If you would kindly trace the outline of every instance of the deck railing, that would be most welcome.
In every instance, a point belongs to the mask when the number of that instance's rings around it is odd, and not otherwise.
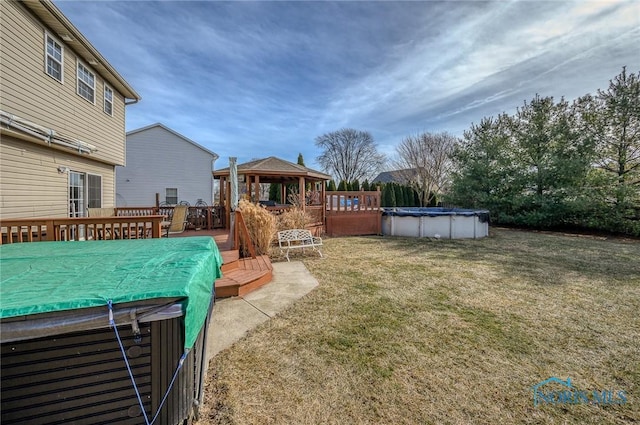
[[[224,228],[225,225],[224,220],[224,207],[218,206],[188,206],[187,228],[194,229],[202,229],[211,230],[215,228]],[[169,220],[173,213],[174,207],[172,206],[160,207],[117,207],[115,210],[117,216],[131,216],[154,215],[163,215]]]
[[[19,242],[88,240],[157,238],[161,237],[161,224],[165,217],[161,215],[148,215],[144,216],[81,217],[77,218],[29,218],[0,220],[0,231],[2,235],[0,239],[0,244],[7,244]]]
[[[331,192],[326,192],[326,206],[327,214],[355,213],[370,212],[377,213],[380,208],[380,191],[333,191]]]

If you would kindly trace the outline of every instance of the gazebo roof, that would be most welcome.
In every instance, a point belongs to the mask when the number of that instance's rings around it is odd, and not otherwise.
[[[237,166],[238,175],[258,175],[261,182],[268,183],[275,183],[284,181],[295,180],[302,177],[309,181],[322,181],[331,179],[330,175],[272,156],[266,158],[250,161]],[[230,169],[228,167],[213,171],[214,178],[227,177],[230,175]]]

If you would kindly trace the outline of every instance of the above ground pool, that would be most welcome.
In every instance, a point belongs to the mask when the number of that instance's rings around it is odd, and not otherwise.
[[[382,234],[393,236],[420,237],[427,237],[448,239],[477,238],[488,236],[489,226],[489,210],[479,210],[433,207],[397,207],[395,208],[383,208],[382,219]]]

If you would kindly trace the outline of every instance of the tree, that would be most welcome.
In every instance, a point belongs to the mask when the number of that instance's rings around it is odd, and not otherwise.
[[[581,136],[575,123],[575,113],[563,98],[556,104],[551,96],[542,98],[537,96],[529,103],[525,102],[524,106],[518,109],[516,115],[510,122],[511,139],[516,155],[515,161],[520,165],[520,175],[526,188],[532,190],[540,197],[570,190],[584,182],[593,158],[593,148],[589,141]]]
[[[563,99],[556,103],[553,98],[536,96],[531,102],[525,102],[512,117],[503,113],[497,119],[485,118],[465,132],[464,139],[453,155],[455,169],[448,201],[459,206],[489,208],[495,223],[532,226],[540,228],[575,227],[617,232],[640,236],[640,86],[638,75],[630,74],[623,68],[622,72],[611,81],[607,91],[599,90],[596,96],[587,95],[569,104]]]
[[[348,128],[322,135],[316,138],[315,145],[323,151],[317,158],[318,163],[322,166],[324,171],[333,175],[339,181],[349,182],[372,177],[384,165],[385,156],[378,152],[376,145],[370,133]]]
[[[596,97],[588,95],[581,99],[583,108],[583,117],[587,132],[592,137],[596,147],[598,158],[598,167],[610,176],[611,184],[616,204],[622,208],[629,198],[638,202],[638,194],[640,190],[640,84],[639,75],[631,73],[627,75],[625,66],[621,73],[611,80],[607,91],[599,90]]]
[[[302,153],[299,153],[297,160],[297,164],[302,166],[306,166],[305,165]]]
[[[281,196],[281,185],[277,183],[271,183],[269,187],[269,197],[268,199],[276,202],[277,203],[282,203]]]
[[[382,193],[381,206],[386,207],[393,207],[397,206],[395,195],[394,183],[387,183],[382,185]]]
[[[452,185],[451,190],[447,197],[448,202],[464,207],[477,208],[488,208],[492,210],[497,207],[503,214],[508,205],[500,205],[500,201],[506,198],[508,193],[514,189],[515,164],[511,154],[511,148],[507,127],[510,117],[504,114],[495,118],[491,117],[482,119],[479,124],[472,124],[471,128],[464,132],[464,139],[454,150],[452,157],[454,161],[455,170],[452,176]]]
[[[444,190],[448,184],[452,167],[451,155],[455,147],[460,142],[457,138],[447,133],[434,134],[426,132],[415,136],[406,137],[396,148],[397,158],[393,163],[404,176],[405,183],[409,185],[419,194],[420,206],[428,206],[432,201],[435,194]]]

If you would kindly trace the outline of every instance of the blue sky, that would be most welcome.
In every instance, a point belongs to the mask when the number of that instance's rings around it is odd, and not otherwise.
[[[314,139],[320,135],[347,127],[370,132],[382,153],[392,156],[398,143],[407,136],[426,131],[447,131],[459,137],[474,122],[504,112],[510,113],[537,94],[570,100],[606,87],[625,65],[630,73],[640,71],[640,1],[506,1],[330,2],[100,1],[59,1],[55,3],[142,97],[141,103],[127,107],[127,131],[159,122],[219,154],[216,168],[227,167],[230,155],[242,162],[273,155],[294,162],[302,152],[307,166],[319,169]]]

